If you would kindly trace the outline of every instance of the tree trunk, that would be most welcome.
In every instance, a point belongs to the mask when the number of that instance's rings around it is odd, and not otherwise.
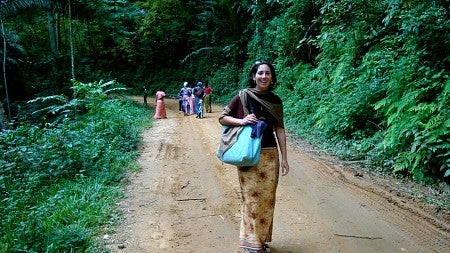
[[[54,60],[58,54],[57,39],[55,26],[54,11],[54,7],[50,6],[47,11],[48,26],[48,30],[50,45],[53,60],[51,65],[52,71],[51,75],[49,75],[49,78],[55,77],[55,76],[57,72],[57,67]]]
[[[6,96],[6,100],[8,112],[8,121],[11,122],[12,118],[11,119],[11,114],[9,101],[9,97],[7,85],[6,74],[6,41],[4,29],[3,20],[1,16],[0,18],[1,30],[3,38],[3,74],[4,84]],[[1,126],[0,124],[0,129],[3,129],[3,105],[1,102],[0,114],[1,118],[0,120]]]
[[[60,26],[61,25],[60,20],[60,14],[58,8],[55,14],[56,18],[55,25],[56,43],[56,47],[58,52],[60,52],[60,43],[61,39]]]
[[[3,119],[4,121],[4,112],[3,105],[4,104],[0,103],[0,130],[1,132],[4,128],[5,130]]]
[[[47,11],[48,25],[48,29],[50,44],[51,50],[54,55],[55,55],[58,53],[57,42],[57,38],[55,29],[54,18],[52,8],[51,8]]]
[[[70,43],[71,65],[72,79],[74,82],[75,78],[75,70],[74,57],[74,53],[73,36],[72,20],[71,13],[71,2],[70,0],[68,1],[69,7],[68,5],[69,15],[69,35]]]

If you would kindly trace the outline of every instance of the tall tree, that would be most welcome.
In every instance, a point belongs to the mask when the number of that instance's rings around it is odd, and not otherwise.
[[[71,68],[72,80],[74,81],[76,80],[75,75],[75,60],[73,40],[73,33],[72,18],[71,1],[69,0],[68,3],[68,7],[69,25],[70,50]]]
[[[3,53],[2,70],[4,82],[5,91],[7,108],[8,110],[8,121],[11,122],[11,114],[9,96],[7,83],[6,74],[6,39],[4,29],[3,19],[0,15],[1,30],[3,39]],[[4,115],[3,114],[4,109],[3,107],[3,103],[0,103],[0,130],[3,130],[4,126],[3,119]]]

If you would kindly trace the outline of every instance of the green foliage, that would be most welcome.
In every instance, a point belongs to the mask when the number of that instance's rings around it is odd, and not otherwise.
[[[140,140],[140,129],[148,118],[148,113],[130,101],[122,99],[113,99],[106,96],[107,89],[104,93],[97,91],[99,87],[105,87],[106,83],[98,84],[83,85],[77,92],[78,105],[87,108],[86,113],[80,114],[73,118],[69,117],[56,124],[43,127],[23,125],[12,131],[1,133],[0,142],[0,197],[3,201],[0,210],[1,223],[0,240],[3,252],[25,251],[30,252],[65,252],[74,251],[83,252],[94,243],[93,236],[99,232],[100,227],[114,223],[118,218],[114,205],[121,196],[120,184],[126,170],[132,168],[137,144]]]
[[[239,76],[235,74],[238,72],[238,68],[232,64],[226,64],[219,69],[210,79],[210,83],[211,83],[214,90],[214,96],[215,102],[226,104],[233,96],[237,94],[237,91],[241,89],[246,87],[246,85],[239,85]]]
[[[376,109],[381,109],[388,115],[387,120],[388,128],[385,132],[384,145],[386,152],[394,157],[394,171],[409,171],[417,180],[422,181],[430,173],[440,173],[444,176],[448,176],[450,172],[449,161],[450,163],[449,150],[450,146],[449,137],[450,132],[448,114],[450,109],[449,98],[449,79],[440,73],[435,74],[428,69],[421,67],[417,68],[411,67],[411,61],[408,60],[410,73],[406,76],[423,76],[419,79],[411,80],[407,88],[400,82],[390,85],[400,85],[403,87],[397,87],[394,92],[388,92],[387,97],[381,100],[376,105]],[[447,81],[443,82],[442,77]]]
[[[261,58],[275,62],[280,84],[276,91],[285,101],[287,127],[298,135],[318,142],[349,159],[364,159],[372,166],[394,172],[411,175],[420,181],[432,178],[449,180],[447,118],[449,107],[446,101],[450,68],[449,1],[354,0],[244,1],[227,0],[213,1],[188,0],[126,1],[73,1],[73,17],[77,73],[82,82],[111,76],[140,93],[145,85],[152,92],[163,85],[169,93],[176,93],[184,80],[193,83],[201,79],[215,88],[215,101],[225,103],[240,89],[246,86],[246,76],[252,62]],[[36,107],[38,101],[43,102],[41,107],[34,109],[33,119],[56,124],[82,115],[93,108],[80,98],[69,99],[75,94],[70,83],[64,82],[69,74],[68,36],[60,34],[59,54],[49,53],[49,14],[60,17],[58,31],[67,30],[69,20],[66,12],[57,5],[49,13],[38,8],[23,10],[12,19],[5,15],[6,34],[8,43],[8,79],[14,79],[13,98],[22,92],[29,97],[40,97],[28,107]],[[21,119],[30,121],[28,114],[23,113]],[[83,97],[83,85],[78,93]],[[38,1],[38,7],[46,1]]]
[[[315,2],[306,0],[307,1],[285,1],[281,2],[282,8],[280,15],[275,16],[271,19],[265,32],[267,34],[264,39],[269,41],[267,43],[270,47],[270,51],[277,56],[282,56],[277,60],[285,61],[291,65],[291,66],[296,64],[300,61],[308,63],[311,63],[317,55],[317,48],[315,45],[316,37],[319,28],[317,20],[319,15],[319,10],[320,6]],[[261,48],[257,43],[250,48],[250,50]]]
[[[102,81],[89,83],[84,83],[74,80],[73,83],[73,100],[64,95],[57,95],[42,97],[38,97],[29,101],[28,104],[38,104],[41,108],[34,111],[33,114],[39,114],[44,120],[48,121],[49,119],[53,120],[52,125],[58,124],[62,120],[67,120],[75,118],[75,117],[84,113],[89,110],[96,110],[99,103],[106,100],[109,94],[121,92],[126,90],[126,88],[118,86],[115,81],[106,82]]]
[[[14,1],[5,1],[1,3],[0,8],[0,13],[4,15],[7,14],[5,15],[11,14],[16,12],[20,9],[36,7],[40,7],[47,8],[50,6],[50,1],[46,0],[16,0]]]
[[[279,81],[282,86],[277,90],[284,98],[287,126],[294,132],[348,159],[364,159],[372,166],[411,175],[418,181],[428,181],[432,178],[449,178],[448,113],[450,109],[448,102],[449,61],[447,52],[450,47],[448,10],[443,2],[401,1],[322,1],[319,13],[316,5],[310,5],[305,1],[287,2],[283,14],[273,18],[265,31],[256,35],[262,37],[273,45],[270,52],[265,53],[269,58],[276,59]],[[266,44],[252,43],[250,49],[252,54],[257,55]],[[302,50],[309,50],[313,59],[306,57]],[[303,10],[308,10],[308,17]],[[320,51],[313,51],[316,46]]]

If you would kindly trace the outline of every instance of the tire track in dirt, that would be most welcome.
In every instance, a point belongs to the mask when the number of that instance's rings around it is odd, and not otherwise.
[[[313,158],[332,174],[334,178],[338,178],[346,190],[354,192],[353,196],[358,196],[360,202],[363,207],[368,207],[375,210],[381,214],[376,218],[386,221],[392,229],[399,229],[406,238],[410,237],[413,241],[417,242],[416,248],[417,252],[447,252],[450,248],[449,234],[450,228],[448,221],[438,219],[421,208],[422,204],[407,197],[403,198],[399,197],[400,194],[394,191],[386,190],[386,188],[375,183],[370,180],[370,176],[357,173],[352,168],[343,168],[330,162],[328,164],[315,158]]]

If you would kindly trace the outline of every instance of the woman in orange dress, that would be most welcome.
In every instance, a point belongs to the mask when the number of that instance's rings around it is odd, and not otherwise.
[[[164,88],[160,88],[156,93],[155,98],[156,96],[156,107],[155,112],[154,119],[163,119],[167,118],[166,112],[164,99],[165,95],[165,90]]]

